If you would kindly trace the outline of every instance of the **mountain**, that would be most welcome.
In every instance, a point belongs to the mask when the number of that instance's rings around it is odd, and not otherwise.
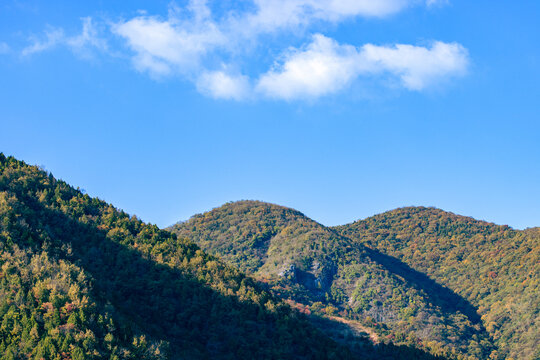
[[[403,208],[335,228],[325,227],[293,209],[255,201],[232,202],[165,230],[140,220],[57,179],[51,174],[0,152],[0,359],[369,359],[540,359],[539,324],[540,228],[519,231],[430,208]]]
[[[306,310],[332,318],[354,327],[362,327],[373,333],[379,342],[415,346],[426,350],[433,354],[460,359],[470,358],[483,359],[496,354],[496,349],[475,308],[467,300],[402,262],[308,218],[298,211],[281,206],[255,201],[242,201],[226,204],[203,214],[196,215],[187,221],[172,226],[170,230],[179,236],[191,239],[205,251],[217,256],[245,271],[268,285],[272,292]]]
[[[206,254],[190,241],[145,223],[96,198],[92,198],[46,172],[0,153],[0,359],[327,359],[375,359],[381,353],[394,351],[391,347],[377,349],[366,342],[354,354],[320,332],[300,313],[273,296],[251,278],[213,256]],[[392,359],[399,358],[398,352],[385,358]]]
[[[499,358],[518,359],[540,359],[540,228],[518,231],[510,228],[457,215],[434,208],[408,207],[388,212],[346,225],[333,228],[336,232],[387,256],[400,261],[417,271],[423,273],[468,301],[477,309],[482,321],[498,348]]]
[[[295,210],[271,204],[251,201],[244,201],[227,204],[204,214],[194,216],[187,222],[174,226],[170,229],[180,237],[184,236],[193,240],[202,248],[220,256],[243,271],[260,275],[264,277],[278,274],[295,276],[304,287],[315,294],[324,295],[336,271],[336,264],[339,257],[352,250],[351,241],[322,226]]]

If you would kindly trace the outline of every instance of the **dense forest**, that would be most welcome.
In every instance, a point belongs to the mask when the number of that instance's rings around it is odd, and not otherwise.
[[[540,359],[540,228],[535,228],[521,231],[457,215],[433,208],[409,207],[388,212],[344,226],[335,227],[337,232],[387,256],[393,257],[451,289],[468,301],[476,308],[485,326],[498,348],[499,357],[510,359]]]
[[[0,359],[370,359],[539,359],[538,289],[540,228],[518,231],[433,209],[419,208],[400,209],[336,228],[327,228],[292,209],[256,201],[232,202],[165,230],[144,222],[55,178],[51,173],[0,153]]]
[[[433,354],[454,358],[482,359],[497,356],[497,351],[474,306],[457,294],[396,259],[378,252],[306,217],[298,211],[276,205],[254,201],[242,201],[226,204],[209,212],[194,216],[187,221],[173,225],[170,230],[182,237],[188,237],[198,244],[202,249],[220,257],[267,284],[274,294],[304,307],[307,311],[341,319],[350,324],[364,327],[377,334],[378,341],[423,348]]]
[[[260,283],[219,259],[204,252],[190,240],[145,223],[96,198],[92,198],[39,168],[0,154],[0,359],[292,359],[440,359],[412,347],[372,342],[367,337],[347,332],[340,323],[324,317],[317,317],[319,324],[324,324],[326,335],[314,326],[315,315],[310,317],[276,297]]]

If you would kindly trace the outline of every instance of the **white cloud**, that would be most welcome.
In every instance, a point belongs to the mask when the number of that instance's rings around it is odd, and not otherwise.
[[[435,42],[430,48],[408,45],[399,44],[391,47],[377,46],[369,44],[363,46],[363,60],[376,66],[379,71],[386,71],[398,76],[404,86],[411,90],[421,90],[448,76],[458,76],[465,73],[468,65],[468,52],[464,47],[456,43],[451,43]]]
[[[399,11],[413,2],[409,0],[380,0],[376,1],[370,0],[254,0],[257,7],[257,12],[248,17],[249,29],[258,28],[267,31],[272,31],[289,26],[306,25],[313,21],[320,20],[335,22],[342,20],[345,18],[358,16],[367,17],[382,17],[390,15]]]
[[[313,98],[338,91],[350,83],[357,74],[360,61],[358,51],[352,46],[340,45],[333,40],[319,34],[314,36],[313,42],[304,50],[293,50],[287,55],[284,63],[261,76],[257,85],[257,91],[269,97],[287,99],[304,98],[308,97]]]
[[[243,75],[231,75],[221,71],[215,71],[211,72],[206,72],[197,80],[197,89],[204,94],[214,98],[238,100],[242,100],[248,98],[251,92],[249,78]]]
[[[171,4],[167,19],[143,14],[113,26],[113,32],[125,39],[130,49],[134,52],[132,60],[138,71],[148,71],[153,77],[178,74],[193,80],[200,92],[210,97],[239,100],[247,98],[253,92],[263,96],[282,99],[315,98],[339,91],[361,76],[389,74],[408,90],[421,90],[431,85],[442,78],[464,72],[467,62],[467,51],[458,44],[448,44],[437,42],[430,48],[407,45],[379,46],[369,44],[359,48],[349,45],[342,45],[322,35],[315,35],[312,42],[303,49],[292,49],[284,55],[284,61],[260,76],[251,90],[250,79],[243,75],[232,75],[227,71],[213,70],[209,63],[222,62],[224,57],[232,55],[242,59],[245,42],[256,42],[260,34],[265,33],[294,31],[297,26],[307,27],[318,21],[338,22],[355,17],[385,17],[403,10],[407,7],[425,2],[428,6],[444,0],[253,0],[251,10],[233,11],[227,12],[218,19],[214,18],[210,8],[205,0],[192,0],[183,8]]]
[[[254,11],[238,14],[227,19],[224,27],[229,29],[238,37],[252,39],[263,33],[274,33],[287,30],[295,30],[299,27],[306,28],[317,22],[326,22],[337,23],[350,18],[361,17],[369,17],[382,18],[396,13],[423,0],[294,0],[252,0],[254,7]]]
[[[269,70],[262,74],[253,71],[250,76],[244,75],[246,69],[261,68],[249,62],[256,58],[265,60],[277,52],[289,45],[292,36],[296,42],[323,22],[336,23],[357,17],[386,17],[416,5],[432,6],[445,3],[449,0],[246,0],[241,4],[219,3],[220,11],[215,14],[205,0],[190,0],[185,7],[171,3],[167,18],[149,15],[144,11],[139,11],[136,16],[110,25],[107,29],[123,41],[130,50],[131,61],[137,70],[149,73],[151,77],[179,76],[192,82],[202,94],[215,98],[241,100],[257,96],[288,100],[299,99],[312,99],[338,92],[363,77],[390,79],[406,89],[418,91],[437,84],[447,78],[465,73],[468,61],[467,50],[457,43],[434,42],[430,47],[425,47],[401,44],[385,46],[367,44],[362,46],[344,45],[321,34],[314,35],[310,43],[300,48],[289,48]],[[82,18],[82,32],[74,36],[66,36],[62,29],[49,29],[42,40],[33,39],[33,43],[21,51],[24,56],[59,46],[69,47],[75,54],[87,57],[95,49],[113,55],[103,34],[104,23]],[[230,71],[223,63],[228,63],[234,71]],[[261,39],[270,39],[269,43],[262,43]]]
[[[125,39],[128,45],[134,52],[133,61],[136,68],[141,71],[148,71],[153,75],[163,75],[177,73],[187,74],[198,68],[204,56],[216,50],[233,52],[243,48],[245,41],[255,42],[260,34],[289,30],[293,27],[306,26],[316,21],[338,22],[351,17],[385,17],[423,0],[254,0],[248,1],[254,6],[249,10],[236,11],[232,8],[218,19],[214,18],[206,0],[190,0],[187,6],[182,8],[172,3],[169,9],[169,16],[165,19],[144,14],[113,25],[113,32]]]
[[[409,7],[423,3],[423,0],[253,0],[257,11],[241,18],[238,22],[236,27],[245,33],[254,34],[261,32],[273,32],[287,28],[305,26],[317,21],[324,21],[336,23],[350,18],[359,17],[383,18],[397,13]],[[424,0],[427,6],[447,3],[449,0]]]
[[[179,19],[174,13],[181,10],[173,8],[168,20],[162,20],[158,17],[144,16],[139,16],[128,21],[117,24],[112,28],[114,32],[127,40],[129,47],[136,53],[133,59],[135,66],[142,71],[146,70],[155,75],[160,75],[178,72],[185,74],[198,67],[201,56],[218,46],[226,42],[226,38],[222,34],[215,23],[209,18],[210,12],[203,1],[192,1],[188,9],[192,16],[186,20]]]
[[[290,51],[284,62],[261,76],[256,87],[258,92],[270,97],[289,100],[307,98],[314,98],[337,92],[361,76],[379,75],[386,73],[398,78],[402,85],[409,90],[422,90],[446,77],[461,75],[466,71],[468,60],[467,52],[460,44],[436,42],[429,48],[409,45],[381,46],[367,44],[359,48],[348,45],[340,45],[336,41],[319,34],[314,36],[313,41],[305,49]]]

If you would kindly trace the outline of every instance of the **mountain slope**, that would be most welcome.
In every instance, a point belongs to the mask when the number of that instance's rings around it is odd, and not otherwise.
[[[303,316],[275,298],[248,277],[214,257],[206,254],[191,242],[129,216],[104,202],[86,195],[39,169],[0,153],[0,352],[3,359],[215,359],[257,358],[264,359],[352,358],[351,353],[312,327]],[[367,354],[358,358],[376,358],[375,349],[363,348]]]
[[[399,209],[335,228],[337,232],[382,253],[398,259],[461,295],[477,308],[488,331],[497,342],[500,358],[529,359],[540,359],[540,296],[540,229],[520,231],[431,208],[412,207]]]
[[[190,238],[205,250],[252,274],[269,285],[277,295],[300,303],[311,311],[331,315],[337,315],[369,327],[378,333],[382,341],[419,346],[433,353],[458,358],[487,358],[494,350],[491,340],[482,325],[474,307],[454,293],[395,259],[388,260],[385,256],[309,219],[297,211],[276,205],[253,201],[241,201],[227,204],[203,214],[196,215],[186,222],[177,224],[169,229],[178,235]]]
[[[193,216],[188,222],[175,225],[170,229],[179,236],[184,236],[193,240],[202,248],[220,256],[243,271],[257,274],[263,277],[279,274],[288,274],[302,277],[302,284],[316,293],[317,289],[328,285],[327,279],[332,277],[336,270],[335,265],[337,258],[352,250],[351,242],[308,218],[298,211],[276,205],[253,201],[243,201],[227,204],[208,213]]]

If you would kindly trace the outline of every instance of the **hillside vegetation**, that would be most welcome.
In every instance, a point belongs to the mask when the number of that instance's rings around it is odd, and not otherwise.
[[[409,207],[388,212],[347,225],[334,228],[337,232],[359,243],[402,261],[417,271],[421,272],[465,298],[477,309],[487,330],[495,340],[500,358],[517,359],[540,359],[540,228],[521,231],[457,215],[433,208]]]
[[[86,195],[38,168],[0,154],[0,359],[6,359],[254,359],[353,359],[352,353],[318,331],[301,315],[263,289],[250,278],[216,258],[205,253],[190,241],[144,223],[104,202]],[[365,354],[357,354],[360,359],[378,358],[374,348],[362,348]]]
[[[17,359],[326,359],[495,359],[534,360],[540,358],[539,320],[540,228],[519,231],[430,208],[402,208],[336,228],[325,227],[293,209],[255,201],[229,203],[165,230],[144,222],[57,179],[41,169],[0,153],[0,360]]]
[[[206,213],[194,216],[186,222],[177,224],[169,229],[181,237],[188,237],[198,244],[202,249],[220,257],[268,284],[274,294],[303,305],[307,311],[354,321],[378,334],[378,341],[403,345],[416,346],[427,350],[433,354],[456,358],[483,359],[497,353],[492,340],[482,324],[474,306],[458,295],[396,259],[388,257],[313,221],[298,211],[276,205],[254,201],[242,201],[227,204]]]

